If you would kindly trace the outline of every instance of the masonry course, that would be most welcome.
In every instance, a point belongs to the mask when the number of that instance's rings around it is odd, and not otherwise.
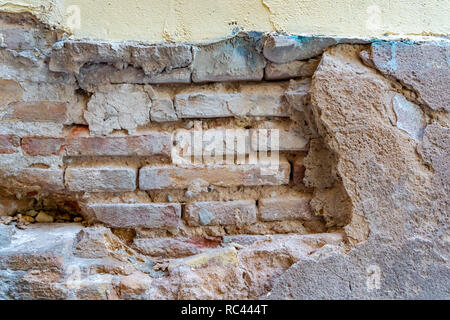
[[[249,32],[207,43],[167,43],[115,42],[67,39],[60,30],[52,29],[26,14],[0,14],[0,125],[0,298],[53,299],[133,299],[382,298],[450,298],[445,233],[447,227],[448,159],[448,40],[444,38],[421,41],[349,39]],[[377,263],[383,272],[381,287],[374,291],[366,291],[366,267]],[[83,279],[80,288],[66,283],[68,267],[78,265]],[[227,140],[226,132],[245,136],[243,148],[237,148],[238,139]],[[403,269],[412,264],[418,272]],[[277,145],[265,144],[278,137]]]

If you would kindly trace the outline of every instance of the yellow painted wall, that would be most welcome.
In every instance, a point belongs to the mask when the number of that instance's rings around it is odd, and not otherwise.
[[[75,38],[90,38],[108,40],[139,40],[152,42],[169,41],[203,41],[227,37],[238,30],[253,31],[277,31],[295,34],[367,37],[433,35],[450,35],[450,0],[0,0],[0,10],[17,12],[30,10],[47,23],[70,29]]]

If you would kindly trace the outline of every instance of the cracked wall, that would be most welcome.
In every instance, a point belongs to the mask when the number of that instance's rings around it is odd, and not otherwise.
[[[0,83],[0,295],[1,299],[165,299],[222,298],[226,299],[371,298],[444,298],[449,297],[448,228],[448,39],[435,37],[425,41],[390,41],[247,33],[211,43],[154,44],[66,39],[62,32],[40,22],[29,14],[5,14],[1,14]],[[279,155],[278,167],[270,172],[262,159],[266,152]],[[374,268],[380,272],[380,287],[367,286],[368,272]],[[266,148],[258,142],[269,140],[279,135],[279,143]]]

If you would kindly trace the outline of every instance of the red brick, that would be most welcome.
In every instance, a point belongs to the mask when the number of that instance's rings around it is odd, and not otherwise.
[[[240,200],[238,201],[230,201],[222,202],[218,201],[210,202],[199,202],[187,204],[184,217],[190,226],[198,226],[237,225],[247,224],[256,222],[257,211],[256,206],[256,202],[252,200]]]
[[[28,122],[49,122],[64,123],[67,118],[66,114],[67,106],[65,102],[55,101],[37,101],[35,102],[14,102],[8,105],[6,114],[3,117],[4,120],[14,120]]]
[[[20,101],[22,98],[23,93],[23,89],[20,84],[16,81],[12,80],[2,79],[0,77],[0,107],[6,106],[7,105],[12,102],[16,101]]]
[[[310,205],[310,198],[306,196],[305,197],[291,198],[275,198],[263,199],[259,200],[259,207],[260,219],[264,221],[270,221],[291,220],[295,219],[307,221],[313,219],[313,214]]]
[[[4,135],[0,134],[0,154],[10,154],[14,153],[18,151],[17,147],[20,146],[20,137],[13,135]]]
[[[115,137],[82,137],[64,138],[32,137],[23,138],[22,143],[22,147],[25,153],[29,155],[53,155],[76,156],[170,156],[172,143],[171,135],[168,133],[162,133],[157,132],[139,136]]]
[[[96,220],[105,224],[111,227],[122,228],[163,228],[161,229],[178,227],[181,217],[181,205],[179,204],[150,203],[134,204],[117,203],[109,204],[103,204],[89,204],[87,207],[90,212]]]
[[[237,186],[242,185],[246,186],[263,185],[276,185],[289,184],[290,166],[288,162],[280,159],[278,170],[273,175],[265,174],[264,170],[265,166],[259,164],[255,165],[248,164],[240,165],[189,165],[181,167],[170,165],[161,165],[144,167],[140,170],[139,179],[139,187],[143,190],[148,190],[170,188],[187,188],[196,181],[200,181],[206,185],[227,186]]]

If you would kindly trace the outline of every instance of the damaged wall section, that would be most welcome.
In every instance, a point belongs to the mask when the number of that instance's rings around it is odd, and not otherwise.
[[[0,52],[0,257],[0,298],[154,299],[215,298],[239,299],[258,298],[329,298],[448,297],[448,153],[448,40],[440,39],[424,42],[370,42],[357,39],[309,38],[275,34],[242,34],[217,42],[202,44],[147,44],[132,42],[116,43],[62,39],[60,34],[26,15],[1,14],[0,30],[4,37]],[[279,135],[279,144],[267,151],[279,154],[279,164],[272,175],[263,174],[264,163],[249,161],[254,156],[265,152],[254,138],[269,140],[274,129]],[[366,267],[379,265],[384,276],[380,289],[366,289]],[[236,140],[227,141],[225,133],[231,131],[244,135],[245,148],[235,149]],[[208,156],[212,146],[218,146],[220,161]],[[422,268],[420,274],[405,270],[413,262]],[[396,281],[399,271],[408,281]],[[204,157],[197,158],[193,151],[198,149]],[[202,137],[200,145],[190,137]],[[418,262],[415,251],[423,252]],[[414,295],[407,288],[419,288]],[[74,267],[79,278],[73,280]]]

